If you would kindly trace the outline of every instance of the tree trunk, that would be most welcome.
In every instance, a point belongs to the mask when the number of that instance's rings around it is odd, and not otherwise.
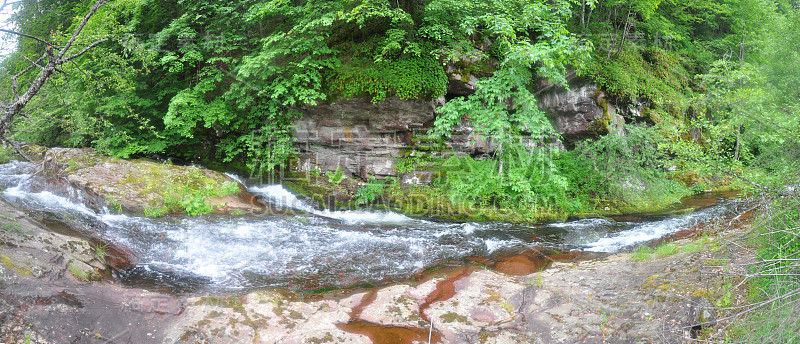
[[[741,134],[741,124],[739,124],[736,129],[736,141],[735,145],[734,160],[739,161],[740,150]]]

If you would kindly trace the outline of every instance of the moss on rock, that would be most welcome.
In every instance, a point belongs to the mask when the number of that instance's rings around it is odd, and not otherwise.
[[[45,172],[54,176],[64,177],[71,183],[98,197],[105,206],[109,206],[112,210],[132,212],[152,216],[159,216],[172,213],[186,213],[190,215],[196,215],[214,212],[223,213],[250,213],[263,211],[263,206],[247,193],[243,186],[225,174],[194,166],[180,166],[150,161],[142,159],[126,160],[101,155],[90,149],[51,149],[45,153],[43,164]]]

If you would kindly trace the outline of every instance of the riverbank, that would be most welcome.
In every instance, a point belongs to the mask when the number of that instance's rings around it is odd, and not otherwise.
[[[595,200],[570,211],[557,207],[508,207],[499,203],[479,204],[455,201],[449,197],[446,188],[432,184],[432,179],[428,179],[429,184],[417,184],[394,179],[362,181],[358,179],[339,176],[335,178],[333,173],[328,175],[312,174],[292,174],[281,181],[282,185],[304,201],[320,209],[339,210],[358,210],[391,211],[418,218],[433,218],[447,221],[474,222],[503,222],[525,224],[535,224],[583,218],[620,216],[627,214],[638,214],[662,212],[679,207],[681,199],[708,192],[716,192],[734,196],[737,192],[731,179],[722,179],[713,184],[713,188],[696,190],[682,189],[667,195],[656,195],[636,203],[630,203]],[[426,178],[433,178],[437,173],[427,171]]]
[[[233,295],[171,295],[118,285],[113,279],[89,281],[71,269],[63,247],[32,245],[51,229],[2,202],[2,214],[21,226],[4,225],[3,236],[3,283],[0,292],[3,342],[58,343],[66,340],[90,343],[129,342],[190,343],[294,342],[299,343],[396,343],[427,342],[428,335],[445,343],[548,343],[682,341],[692,337],[692,326],[723,314],[720,308],[735,305],[747,291],[724,273],[725,269],[753,258],[734,244],[749,228],[742,217],[705,227],[707,239],[682,238],[674,242],[679,249],[662,256],[656,254],[642,262],[631,253],[590,256],[578,254],[550,256],[546,269],[529,268],[533,259],[520,255],[488,267],[479,260],[467,265],[441,266],[407,282],[363,290],[342,290],[317,294],[302,294],[273,288]],[[59,233],[72,245],[91,245],[84,239]],[[693,334],[707,337],[717,332],[714,327],[697,331]],[[701,250],[682,249],[699,243]]]

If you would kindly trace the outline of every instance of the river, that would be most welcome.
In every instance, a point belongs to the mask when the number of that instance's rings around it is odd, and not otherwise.
[[[730,194],[704,194],[692,197],[664,212],[612,218],[593,218],[538,225],[526,225],[490,222],[484,223],[471,222],[461,223],[411,217],[391,212],[317,210],[301,201],[279,185],[248,185],[250,192],[276,205],[295,210],[282,215],[269,214],[237,217],[213,215],[197,217],[174,216],[157,219],[116,214],[105,209],[93,210],[82,203],[81,192],[67,187],[58,187],[36,174],[32,163],[12,162],[0,166],[1,197],[24,210],[41,214],[49,221],[66,225],[87,236],[124,246],[134,252],[137,262],[132,268],[115,272],[114,277],[124,283],[183,293],[204,291],[231,292],[267,287],[309,290],[350,287],[360,285],[380,285],[403,280],[427,268],[448,262],[460,262],[469,257],[482,257],[490,260],[509,252],[539,248],[563,251],[616,252],[669,235],[702,223],[734,214],[741,202],[729,199]]]

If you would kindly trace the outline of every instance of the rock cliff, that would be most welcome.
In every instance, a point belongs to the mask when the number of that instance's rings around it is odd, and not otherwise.
[[[413,151],[418,137],[430,129],[436,117],[436,108],[444,104],[444,99],[429,101],[416,99],[404,100],[396,97],[392,97],[373,104],[369,98],[359,98],[301,108],[301,117],[294,122],[296,145],[300,152],[297,170],[307,172],[316,169],[327,171],[343,170],[346,174],[366,179],[372,176],[380,178],[397,177],[396,160]],[[540,84],[540,106],[547,114],[557,132],[569,143],[614,132],[621,133],[625,120],[614,105],[607,101],[605,94],[597,85],[574,79],[569,88],[544,83]],[[491,139],[477,135],[467,120],[456,128],[444,146],[449,150],[475,156],[489,154],[496,148]],[[471,88],[467,84],[455,87],[455,91]],[[467,96],[469,92],[454,92],[459,96]]]

